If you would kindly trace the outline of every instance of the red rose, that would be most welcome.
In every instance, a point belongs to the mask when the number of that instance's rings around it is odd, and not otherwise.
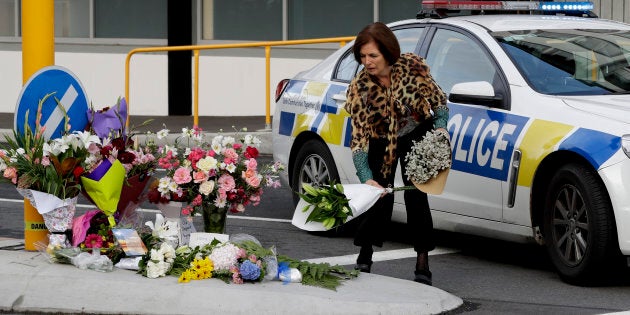
[[[254,158],[254,159],[258,157],[259,156],[259,152],[257,148],[249,146],[246,148],[245,157],[249,159],[250,158]]]

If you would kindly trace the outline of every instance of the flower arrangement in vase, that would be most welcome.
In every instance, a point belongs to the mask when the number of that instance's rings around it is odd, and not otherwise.
[[[238,213],[243,212],[248,205],[259,205],[264,187],[279,187],[278,173],[283,167],[278,163],[267,165],[258,165],[259,152],[256,146],[260,144],[259,138],[248,134],[237,140],[233,137],[219,134],[209,142],[205,142],[203,131],[198,128],[190,129],[184,128],[180,139],[172,146],[165,145],[159,150],[158,166],[166,170],[166,175],[155,181],[149,188],[148,198],[151,203],[165,203],[171,201],[181,201],[186,204],[182,209],[182,215],[201,214],[204,220],[204,228],[205,232],[224,233],[225,221],[228,212]],[[156,134],[162,138],[169,134],[165,128]]]

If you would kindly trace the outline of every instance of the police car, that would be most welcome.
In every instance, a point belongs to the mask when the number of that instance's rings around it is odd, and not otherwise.
[[[400,41],[402,52],[412,52],[425,57],[437,82],[448,95],[450,112],[448,125],[453,153],[452,168],[443,194],[429,196],[435,228],[519,242],[535,241],[546,246],[549,255],[561,278],[569,283],[586,284],[598,281],[609,268],[623,263],[630,250],[630,25],[592,17],[592,2],[450,1],[423,1],[423,10],[417,18],[388,24]],[[358,184],[349,147],[351,136],[350,117],[343,107],[348,84],[362,67],[355,61],[350,43],[314,67],[278,84],[273,122],[273,157],[287,165],[286,179],[294,191],[299,191],[303,182],[321,186],[332,180]],[[405,222],[402,194],[396,196],[393,220]]]

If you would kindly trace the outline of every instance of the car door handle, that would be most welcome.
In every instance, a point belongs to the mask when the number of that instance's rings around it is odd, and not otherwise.
[[[334,94],[332,97],[332,99],[336,101],[339,104],[345,103],[347,99],[345,94]]]

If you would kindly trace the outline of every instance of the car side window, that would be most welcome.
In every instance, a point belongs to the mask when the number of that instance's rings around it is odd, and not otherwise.
[[[425,33],[425,27],[417,27],[413,28],[407,28],[395,30],[393,31],[395,35],[398,39],[401,51],[401,53],[406,53],[410,52],[415,53],[420,39]]]
[[[340,60],[336,68],[335,67],[335,72],[333,78],[337,80],[350,82],[355,75],[356,75],[359,64],[356,61],[352,49],[349,49],[343,56]]]
[[[451,89],[455,84],[464,82],[485,81],[492,85],[497,71],[483,48],[476,42],[463,34],[451,30],[443,29],[438,29],[435,34],[431,42],[426,58],[427,62],[430,67],[432,76],[446,94],[450,94]]]
[[[355,61],[352,49],[349,49],[339,61],[333,75],[333,80],[350,82],[358,72],[362,69],[362,65],[361,65]],[[414,28],[408,28],[393,30],[393,32],[398,39],[400,45],[401,53],[416,52],[419,40],[425,31],[425,27],[416,27]]]

